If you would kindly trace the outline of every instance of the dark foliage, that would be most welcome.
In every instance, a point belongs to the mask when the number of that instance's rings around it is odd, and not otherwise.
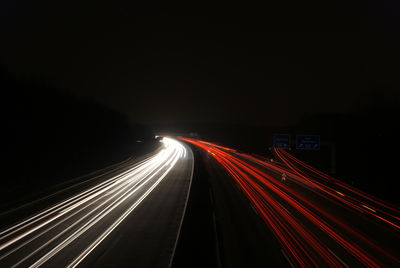
[[[1,161],[3,165],[1,180],[1,194],[5,202],[15,194],[36,191],[72,178],[101,168],[126,159],[136,154],[140,154],[150,150],[155,147],[154,136],[151,130],[142,125],[131,125],[125,117],[117,112],[92,101],[76,98],[63,91],[53,89],[47,85],[20,78],[15,79],[2,72],[0,79],[0,85],[2,97],[1,120],[2,129],[1,142]],[[138,139],[142,143],[136,143]]]

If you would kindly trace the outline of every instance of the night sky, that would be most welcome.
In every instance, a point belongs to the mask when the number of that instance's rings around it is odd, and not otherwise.
[[[294,1],[282,1],[278,4],[258,4],[246,1],[238,2],[190,1],[176,2],[164,1],[161,5],[154,2],[131,1],[130,5],[116,1],[18,1],[5,0],[1,2],[1,63],[15,76],[43,81],[73,94],[94,99],[128,115],[132,122],[147,123],[241,123],[260,125],[283,125],[294,124],[306,116],[323,113],[338,113],[351,114],[361,112],[371,106],[384,104],[396,106],[399,102],[400,22],[399,4],[394,1],[338,1],[329,3]]]

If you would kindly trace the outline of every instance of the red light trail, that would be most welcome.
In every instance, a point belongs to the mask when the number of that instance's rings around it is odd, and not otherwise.
[[[362,217],[366,214],[387,223],[397,231],[398,210],[392,205],[371,196],[332,178],[304,163],[285,151],[279,150],[274,151],[280,162],[270,161],[262,157],[239,153],[235,150],[208,142],[187,138],[180,138],[205,150],[225,169],[238,185],[262,219],[273,233],[282,246],[292,265],[299,267],[319,266],[344,267],[348,266],[345,261],[357,263],[369,267],[383,267],[387,265],[400,265],[400,260],[365,234],[359,231],[350,224],[307,196],[304,191],[317,194],[318,198],[326,199],[348,213],[355,214]],[[290,179],[290,185],[279,178],[284,172]],[[334,250],[347,252],[342,260]],[[305,190],[297,190],[301,185]],[[370,202],[362,202],[360,199]]]

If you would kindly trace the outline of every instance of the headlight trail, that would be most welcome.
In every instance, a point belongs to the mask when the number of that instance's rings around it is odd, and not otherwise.
[[[33,216],[1,232],[0,233],[1,239],[7,238],[7,237],[12,235],[26,227],[44,219],[50,212],[54,212],[58,210],[63,208],[70,207],[70,203],[71,203],[83,197],[91,194],[91,192],[95,192],[99,189],[107,186],[116,181],[121,181],[122,178],[127,178],[126,174],[128,174],[134,170],[138,170],[141,166],[149,162],[152,159],[148,159],[143,162],[139,164],[130,170],[127,171],[106,181],[87,190],[71,198],[61,202],[48,209]],[[0,250],[4,248],[5,246],[3,243],[0,247]]]
[[[123,173],[106,180],[41,212],[6,229],[0,233],[0,266],[16,267],[21,266],[38,267],[46,264],[61,252],[77,245],[80,249],[76,255],[65,261],[65,266],[75,267],[86,257],[130,214],[141,204],[164,179],[175,166],[178,161],[186,157],[187,149],[178,141],[168,138],[163,138],[163,149],[155,155],[138,163]],[[88,230],[97,234],[88,240]]]
[[[300,267],[318,266],[343,267],[360,264],[367,267],[400,266],[400,260],[391,250],[383,247],[369,234],[358,230],[341,214],[350,216],[367,224],[376,225],[376,222],[367,219],[359,213],[361,204],[355,202],[356,196],[348,199],[347,194],[343,197],[335,192],[333,186],[328,186],[325,181],[321,182],[301,172],[294,169],[292,164],[285,158],[284,164],[277,164],[246,154],[239,153],[235,150],[199,140],[187,138],[180,138],[185,141],[193,144],[205,150],[226,170],[243,192],[262,219],[275,236],[282,246],[286,257],[293,266]],[[383,229],[389,237],[395,235],[391,229],[382,225],[378,227]],[[363,211],[373,212],[377,207],[368,204],[368,208],[362,207]],[[283,172],[290,178],[290,182],[285,182],[280,179]],[[317,198],[321,202],[314,202]],[[282,157],[282,152],[277,152]],[[393,213],[397,210],[393,209]]]

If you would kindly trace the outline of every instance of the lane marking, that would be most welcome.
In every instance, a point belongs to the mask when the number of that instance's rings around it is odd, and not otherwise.
[[[254,206],[253,206],[251,202],[249,202],[250,205],[253,211],[256,215],[260,216],[258,212]]]
[[[291,213],[279,202],[277,202],[281,208],[283,208],[287,213],[291,215]]]
[[[329,252],[330,250],[331,254],[335,256],[345,267],[349,268],[349,266],[340,258],[334,253],[331,249],[327,248]]]
[[[190,178],[189,186],[188,190],[184,207],[183,212],[179,226],[177,236],[174,245],[173,249],[169,263],[168,267],[171,267],[175,254],[179,239],[181,232],[181,230],[186,212],[188,202],[190,193],[191,191],[191,187],[193,179],[194,167],[194,155],[191,149],[187,150],[185,146],[184,148],[185,156],[186,158],[186,154],[189,154],[189,150],[192,157],[192,168]]]
[[[336,193],[344,197],[345,195],[342,193],[338,191],[335,191]]]
[[[295,267],[292,262],[291,262],[289,258],[286,254],[282,248],[281,251],[283,255],[288,262],[291,267],[294,268],[295,268]]]
[[[376,210],[373,209],[365,205],[362,205],[363,207],[375,213],[376,213]]]

